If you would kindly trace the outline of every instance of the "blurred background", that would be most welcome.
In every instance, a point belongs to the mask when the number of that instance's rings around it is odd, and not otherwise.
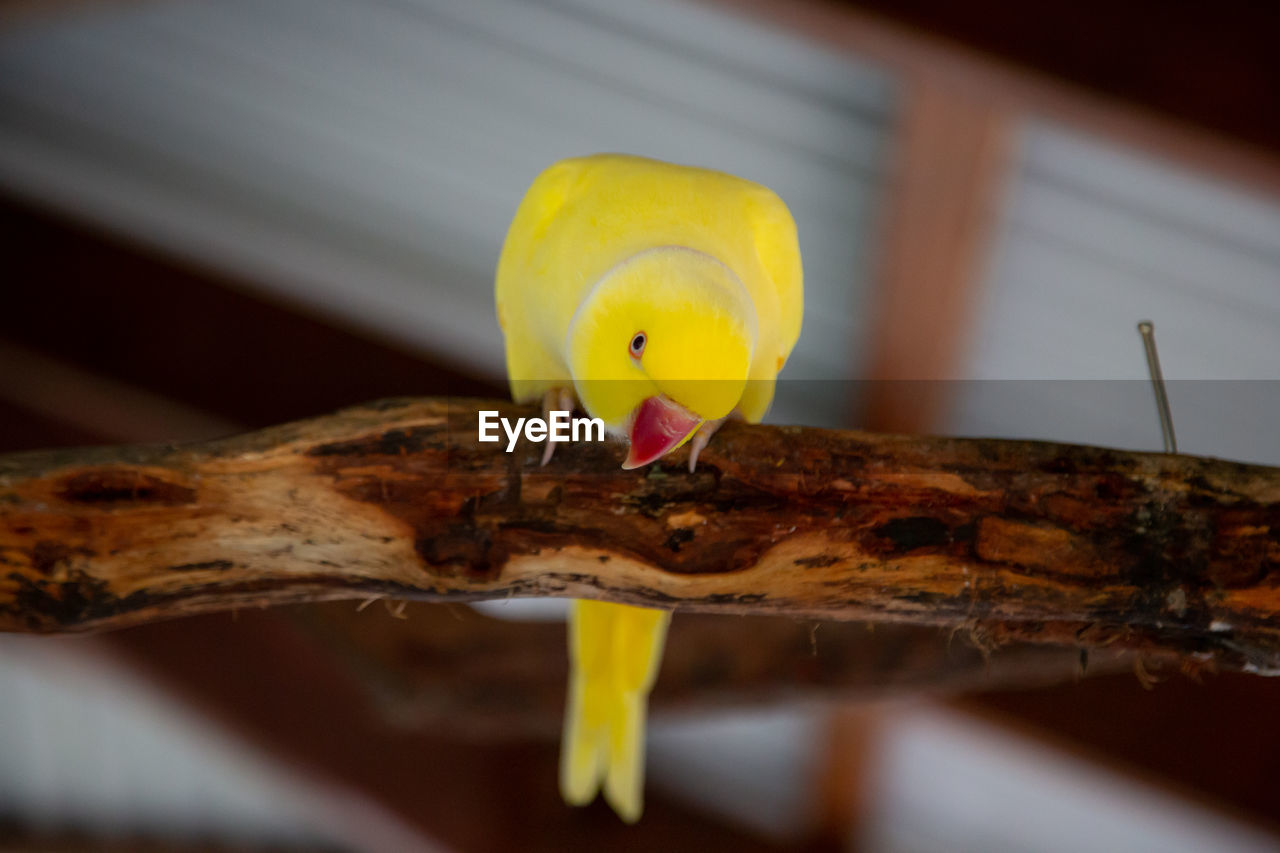
[[[1259,3],[1043,2],[1032,15],[1014,2],[759,0],[30,0],[0,4],[0,451],[100,443],[206,439],[391,395],[503,395],[501,340],[492,308],[492,272],[507,224],[532,177],[561,157],[614,150],[722,169],[772,186],[796,216],[806,269],[806,324],[771,417],[775,422],[1060,440],[1156,451],[1161,441],[1135,322],[1155,320],[1181,450],[1280,466],[1280,64],[1273,59],[1280,14]],[[1008,648],[987,654],[966,637],[908,628],[681,615],[653,701],[646,818],[626,829],[603,807],[567,810],[555,795],[556,742],[565,678],[563,626],[543,609],[372,603],[205,616],[85,638],[0,637],[0,850],[872,850],[876,851],[1269,850],[1280,848],[1280,684],[1248,675],[1168,673],[1154,681],[1125,657],[1086,660],[1073,650]]]

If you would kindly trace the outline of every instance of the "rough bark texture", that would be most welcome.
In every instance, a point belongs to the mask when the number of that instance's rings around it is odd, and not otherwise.
[[[538,467],[541,445],[522,442],[514,454],[476,440],[479,408],[525,417],[530,409],[485,400],[390,400],[215,443],[184,447],[111,448],[21,454],[0,460],[0,629],[43,632],[112,627],[201,611],[291,601],[381,596],[460,600],[525,595],[573,595],[688,610],[785,613],[816,618],[888,620],[976,628],[992,638],[1177,653],[1188,660],[1273,674],[1280,667],[1280,470],[1207,459],[1032,442],[889,436],[802,428],[730,425],[718,433],[691,476],[682,453],[641,471],[621,471],[622,447],[608,443],[563,445],[550,465]]]

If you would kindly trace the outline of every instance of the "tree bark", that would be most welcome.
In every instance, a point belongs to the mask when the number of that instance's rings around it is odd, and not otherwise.
[[[1280,470],[1217,460],[1035,442],[908,437],[790,427],[729,425],[719,432],[690,475],[683,451],[643,471],[621,471],[622,447],[609,442],[562,445],[550,465],[538,466],[542,445],[522,441],[514,453],[477,440],[478,409],[523,418],[531,409],[486,400],[388,400],[235,438],[187,447],[128,447],[18,454],[0,460],[0,630],[47,632],[113,627],[209,610],[297,601],[383,596],[467,601],[516,595],[568,595],[675,609],[896,621],[968,628],[993,642],[1016,640],[1178,654],[1186,661],[1273,674],[1280,670]]]

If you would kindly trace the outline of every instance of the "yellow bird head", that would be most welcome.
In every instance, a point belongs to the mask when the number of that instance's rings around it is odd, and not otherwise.
[[[628,435],[632,447],[623,468],[644,466],[684,443],[702,423],[729,415],[742,397],[757,338],[757,316],[748,292],[734,272],[711,255],[680,246],[663,246],[638,253],[617,264],[597,282],[579,306],[569,326],[566,350],[578,397],[589,414],[601,418],[612,432]]]

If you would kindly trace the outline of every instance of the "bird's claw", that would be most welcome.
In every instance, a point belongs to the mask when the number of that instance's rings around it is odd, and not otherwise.
[[[576,399],[572,389],[562,387],[549,389],[543,396],[542,412],[544,420],[550,421],[550,412],[555,411],[567,411],[572,412],[576,407]],[[541,459],[540,466],[546,466],[553,457],[557,442],[551,440],[549,435]]]
[[[701,452],[709,443],[711,438],[726,421],[728,416],[705,422],[698,430],[690,441],[690,447],[688,465],[689,473],[695,473],[697,460]]]

